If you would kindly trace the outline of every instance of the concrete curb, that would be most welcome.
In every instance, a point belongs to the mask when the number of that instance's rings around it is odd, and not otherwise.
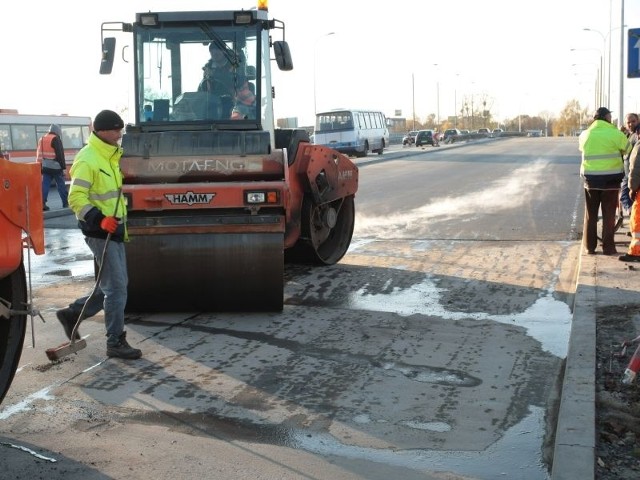
[[[45,220],[52,218],[54,218],[72,214],[72,212],[70,208],[61,208],[57,209],[52,209],[43,212],[43,216]]]
[[[593,480],[595,475],[595,362],[596,340],[596,298],[595,281],[597,274],[597,263],[595,255],[580,255],[579,273],[574,301],[573,317],[566,363],[557,425],[551,479],[556,480]]]

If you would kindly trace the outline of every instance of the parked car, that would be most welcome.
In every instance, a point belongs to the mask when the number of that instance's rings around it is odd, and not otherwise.
[[[444,132],[443,141],[446,143],[453,143],[456,139],[457,137],[461,135],[461,131],[455,128],[453,129],[446,129]]]
[[[415,144],[415,139],[418,132],[416,131],[411,131],[409,132],[403,136],[402,143],[403,146],[410,146]]]
[[[490,131],[486,128],[479,128],[477,132],[478,134],[483,135],[489,136],[490,135]]]
[[[503,130],[499,128],[496,128],[495,130],[494,128],[491,134],[492,137],[499,137],[503,132]]]
[[[415,146],[418,147],[424,145],[440,146],[435,133],[433,130],[419,130],[415,138]]]

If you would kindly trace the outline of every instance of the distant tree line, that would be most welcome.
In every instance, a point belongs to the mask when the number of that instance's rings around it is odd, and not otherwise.
[[[545,111],[536,116],[522,115],[501,121],[494,119],[490,111],[491,106],[485,98],[471,108],[470,103],[463,100],[460,116],[443,119],[438,126],[436,114],[432,113],[427,115],[424,119],[407,119],[404,126],[396,123],[393,129],[396,133],[409,130],[432,129],[442,132],[447,129],[454,128],[472,131],[481,128],[488,128],[492,130],[498,128],[508,131],[514,131],[525,132],[531,130],[539,130],[550,136],[566,136],[575,135],[590,125],[593,113],[582,107],[576,99],[569,101],[557,117]]]

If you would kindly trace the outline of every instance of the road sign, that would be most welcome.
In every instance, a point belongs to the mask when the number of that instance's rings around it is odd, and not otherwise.
[[[628,29],[628,59],[627,78],[640,78],[640,28]]]

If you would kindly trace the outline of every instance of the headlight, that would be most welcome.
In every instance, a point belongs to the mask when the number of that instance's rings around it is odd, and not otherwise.
[[[254,205],[257,204],[279,204],[279,192],[276,190],[264,190],[259,191],[245,191],[245,203]]]

